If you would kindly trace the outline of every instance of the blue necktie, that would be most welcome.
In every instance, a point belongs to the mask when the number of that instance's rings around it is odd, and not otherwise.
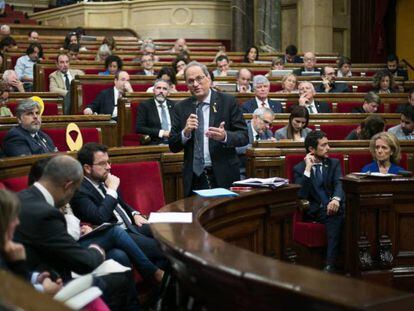
[[[324,183],[322,171],[322,164],[315,164],[314,167],[314,175],[316,186],[316,190],[320,198],[322,204],[326,207],[326,206],[329,202],[329,198],[326,192],[324,187]]]
[[[198,177],[202,174],[204,170],[204,122],[203,107],[207,103],[199,103],[196,108],[196,112],[198,120],[198,127],[195,132],[194,141],[194,150],[193,167],[193,171]]]
[[[168,121],[167,115],[166,108],[163,104],[160,104],[161,110],[161,129],[165,131],[167,131],[169,130]]]

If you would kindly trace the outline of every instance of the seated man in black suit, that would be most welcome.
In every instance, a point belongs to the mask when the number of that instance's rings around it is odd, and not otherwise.
[[[316,92],[321,93],[336,93],[349,92],[348,84],[344,83],[336,83],[335,80],[335,70],[333,67],[329,66],[325,66],[322,71],[322,83],[317,86],[316,88]]]
[[[91,104],[87,105],[83,112],[85,115],[98,114],[110,114],[114,120],[117,120],[117,104],[118,100],[124,93],[129,92],[133,92],[130,82],[129,74],[125,71],[120,71],[115,74],[114,87],[101,91],[94,100]]]
[[[301,57],[297,55],[297,47],[294,45],[288,45],[285,50],[285,54],[283,58],[285,64],[286,63],[303,63],[303,61]]]
[[[153,67],[154,66],[154,62],[153,55],[151,54],[145,54],[141,57],[140,61],[141,65],[143,68],[143,69],[138,71],[136,74],[137,75],[153,76],[157,74],[156,73]]]
[[[381,102],[379,95],[374,92],[371,91],[364,95],[364,101],[362,106],[353,108],[351,112],[354,113],[373,113],[377,112]]]
[[[245,179],[246,169],[246,158],[245,154],[247,149],[252,146],[253,142],[260,140],[271,140],[276,141],[270,128],[274,119],[274,112],[270,109],[263,107],[256,109],[253,114],[252,120],[247,122],[247,126],[249,139],[249,143],[245,146],[236,148],[237,153],[239,157],[241,163],[240,167],[241,179]]]
[[[325,102],[318,102],[314,100],[314,96],[316,93],[313,84],[309,82],[305,81],[306,82],[301,82],[298,87],[300,98],[299,96],[298,104],[307,108],[310,114],[323,113],[330,113],[331,109],[329,105]]]
[[[240,93],[251,93],[252,91],[251,82],[252,76],[253,76],[251,71],[247,68],[241,68],[238,72],[236,78],[236,91]]]
[[[293,73],[298,76],[302,76],[302,72],[318,72],[318,76],[320,71],[316,66],[316,58],[314,53],[312,52],[306,52],[303,57],[303,62],[304,66],[298,69],[294,70],[294,72]]]
[[[57,155],[51,159],[45,168],[42,177],[34,185],[18,194],[21,203],[20,224],[17,228],[14,237],[17,242],[24,244],[27,254],[27,263],[30,270],[43,271],[41,270],[55,271],[65,281],[71,280],[71,271],[80,274],[90,273],[104,261],[107,255],[103,249],[97,244],[90,244],[88,248],[81,247],[67,232],[67,224],[63,214],[58,208],[65,205],[69,201],[80,184],[83,177],[82,167],[76,160],[69,156],[63,155]],[[120,309],[131,306],[137,307],[136,293],[131,273],[116,273],[94,279],[94,284],[102,289],[104,293],[104,298],[111,308]]]
[[[402,104],[398,106],[395,112],[398,113],[402,113],[402,111],[404,111],[407,106],[414,106],[414,88],[412,88],[408,91],[408,95],[407,102],[406,104]]]
[[[46,134],[40,130],[41,124],[40,106],[37,102],[31,99],[24,99],[19,104],[16,110],[16,115],[19,125],[9,130],[3,141],[4,152],[6,156],[16,156],[40,154],[54,152],[58,151],[51,138]]]
[[[136,130],[137,134],[150,135],[150,144],[168,144],[168,137],[170,136],[171,124],[171,115],[174,104],[171,100],[167,99],[170,89],[170,81],[166,81],[159,79],[155,81],[153,89],[154,97],[141,103],[138,107],[137,111],[136,126]]]
[[[341,236],[341,229],[343,221],[343,209],[344,193],[342,188],[342,184],[340,179],[342,175],[341,168],[341,164],[339,160],[328,157],[329,147],[328,140],[325,133],[321,131],[313,131],[306,136],[305,140],[306,156],[301,162],[294,167],[294,183],[301,185],[298,195],[300,199],[309,200],[309,207],[305,212],[305,219],[322,223],[326,225],[327,243],[327,251],[325,271],[329,272],[333,272],[335,268],[335,263],[337,258]]]
[[[256,75],[253,79],[253,86],[254,90],[255,98],[249,100],[245,102],[242,106],[242,113],[252,113],[258,108],[264,107],[271,109],[275,113],[282,113],[283,109],[281,103],[276,101],[268,100],[268,96],[270,89],[270,82],[265,76],[261,75]]]
[[[78,159],[83,168],[84,178],[79,189],[75,194],[71,202],[71,206],[75,214],[81,221],[90,223],[94,225],[100,225],[105,222],[120,222],[122,228],[124,228],[150,260],[152,262],[162,270],[168,269],[168,263],[163,254],[156,240],[154,240],[146,219],[137,211],[123,201],[118,191],[120,179],[110,173],[111,166],[109,161],[109,157],[107,152],[108,148],[104,145],[96,143],[87,143],[78,151]]]

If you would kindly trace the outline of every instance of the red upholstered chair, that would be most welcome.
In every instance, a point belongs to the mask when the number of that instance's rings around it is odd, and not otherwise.
[[[373,90],[373,85],[371,84],[360,84],[362,85],[358,85],[357,92],[360,92],[365,93]]]
[[[277,92],[282,90],[283,88],[281,83],[271,83],[270,86],[270,92]]]
[[[1,181],[0,184],[0,189],[6,189],[6,187]]]
[[[117,163],[113,164],[111,170],[113,174],[119,177],[121,181],[120,185],[120,189],[123,199],[130,205],[141,212],[142,214],[147,215],[158,210],[165,205],[164,195],[161,174],[160,166],[158,162],[153,161],[151,162],[143,162]]]
[[[66,139],[66,128],[53,129],[49,129],[45,128],[47,129],[42,129],[45,133],[49,135],[60,152],[61,151],[69,151],[69,147],[67,146]],[[84,144],[90,142],[101,142],[100,128],[80,128]],[[73,141],[77,138],[71,134]]]
[[[131,126],[130,124],[131,129],[130,133],[127,133],[123,135],[122,140],[122,145],[125,146],[136,146],[141,145],[141,144],[140,140],[142,135],[140,134],[135,133],[136,125],[137,110],[140,103],[138,102],[131,102],[130,112]]]
[[[361,107],[363,103],[359,102],[338,102],[337,105],[337,113],[351,113],[353,109],[357,107]],[[378,112],[383,113],[384,111],[384,105],[380,105],[378,111]]]
[[[48,102],[44,104],[44,110],[43,115],[59,115],[58,103]],[[14,116],[15,114],[15,112],[18,105],[18,102],[9,102],[7,105],[13,114]]]
[[[9,130],[3,130],[1,131],[0,132],[0,146],[3,146],[3,142],[4,138],[6,135],[8,131]]]
[[[21,176],[17,177],[11,177],[0,180],[0,183],[7,189],[11,191],[18,192],[27,188],[28,186],[28,176]]]
[[[111,81],[107,83],[94,84],[92,83],[85,83],[81,85],[82,91],[82,106],[80,110],[79,110],[81,114],[85,108],[88,104],[91,104],[98,94],[105,89],[112,87],[113,87],[113,82]]]
[[[320,130],[326,133],[329,140],[344,140],[349,133],[356,128],[357,128],[357,125],[347,124],[342,124],[338,125],[332,124],[321,124],[320,126]]]

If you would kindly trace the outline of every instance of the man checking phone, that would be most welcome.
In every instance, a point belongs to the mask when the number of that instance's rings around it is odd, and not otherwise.
[[[325,133],[321,131],[313,131],[306,136],[305,140],[306,156],[301,162],[294,167],[294,183],[298,184],[302,186],[298,194],[299,198],[309,201],[309,207],[304,213],[305,220],[318,222],[326,225],[327,243],[327,250],[326,263],[324,270],[328,272],[334,272],[336,259],[338,254],[341,231],[343,220],[344,195],[340,178],[342,177],[341,166],[339,159],[329,158],[328,154],[330,147]]]
[[[231,186],[233,182],[240,179],[239,162],[236,152],[235,147],[245,146],[249,142],[247,128],[236,98],[228,94],[216,92],[211,89],[211,81],[207,66],[194,61],[188,64],[184,72],[184,78],[192,96],[175,105],[172,115],[172,126],[169,141],[169,147],[172,152],[181,152],[184,148],[183,184],[184,183],[184,196],[190,196],[193,190],[221,187],[227,188]]]
[[[336,76],[334,67],[328,66],[327,66],[323,68],[321,77],[323,82],[316,87],[316,92],[321,93],[338,93],[349,92],[348,84],[344,83],[336,83],[335,80],[335,76]]]

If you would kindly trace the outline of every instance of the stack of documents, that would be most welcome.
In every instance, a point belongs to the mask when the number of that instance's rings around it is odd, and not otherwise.
[[[268,188],[275,189],[280,187],[289,183],[288,179],[277,177],[273,177],[271,178],[249,178],[244,180],[238,181],[233,183],[233,185],[238,186],[247,186],[251,187]]]

